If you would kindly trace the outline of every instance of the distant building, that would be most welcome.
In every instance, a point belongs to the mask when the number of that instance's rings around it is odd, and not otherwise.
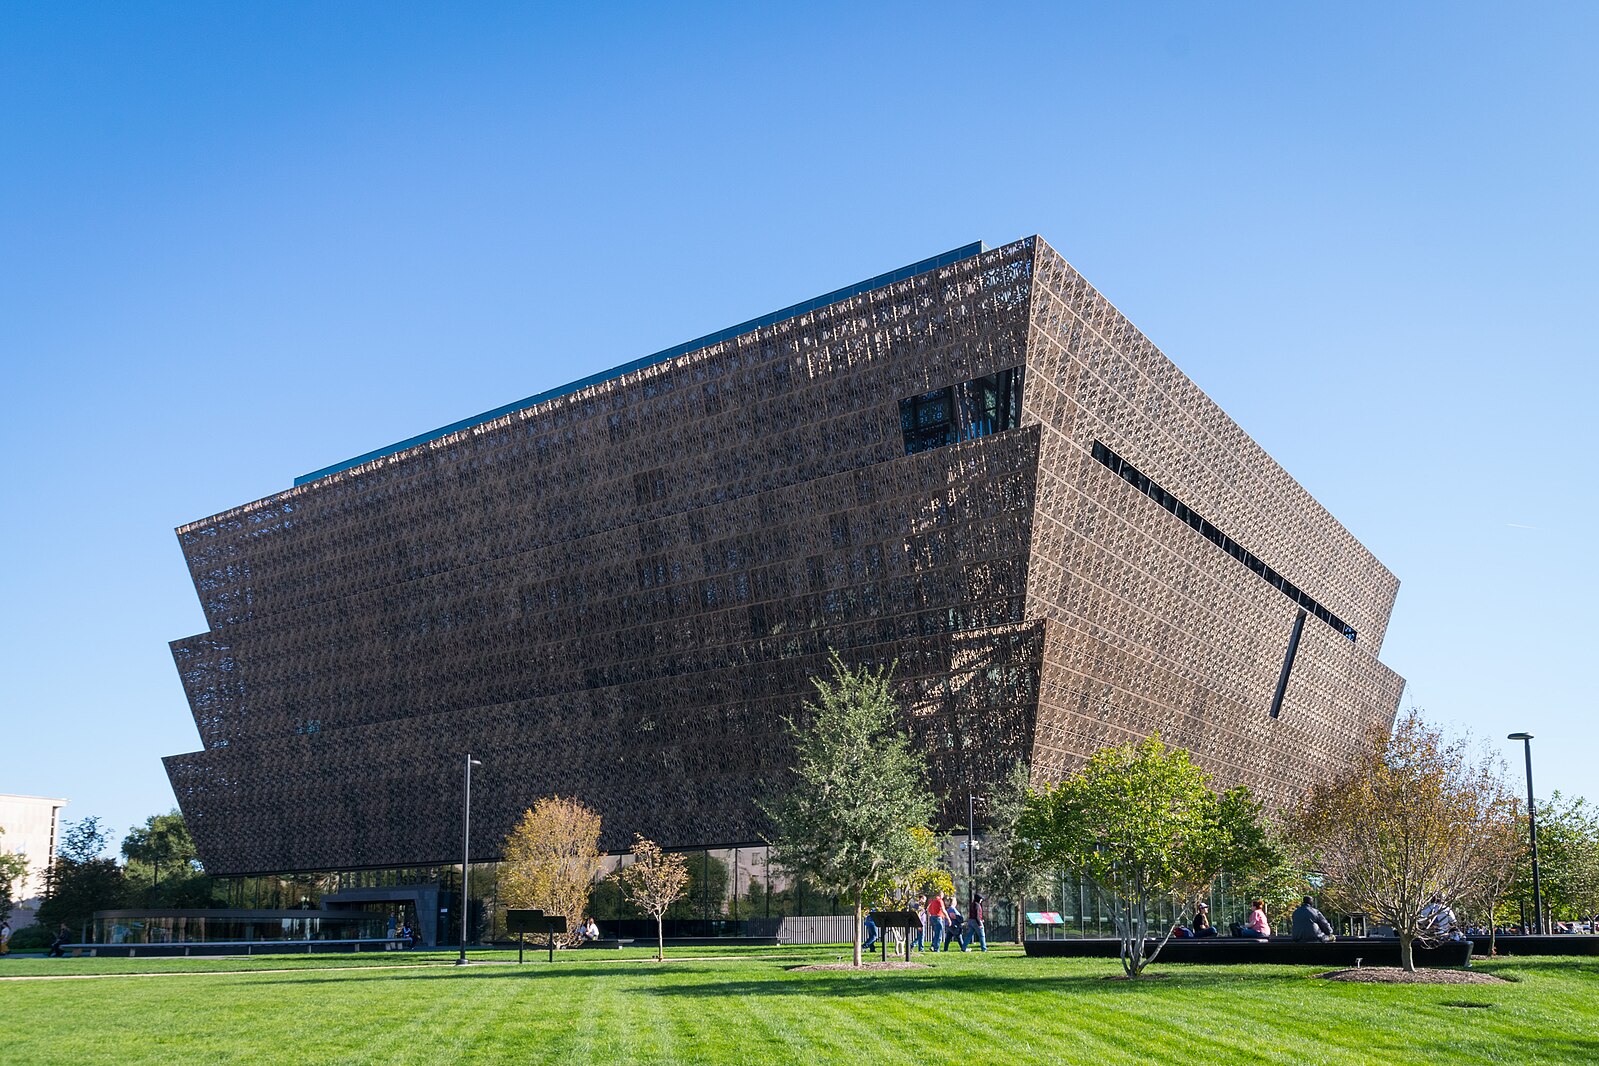
[[[484,760],[474,776],[473,855],[492,859],[521,811],[542,794],[576,795],[603,814],[607,849],[626,849],[636,831],[672,847],[716,848],[736,898],[761,868],[758,794],[791,760],[784,729],[834,648],[849,661],[894,662],[914,742],[926,758],[947,828],[964,822],[967,790],[981,794],[1019,758],[1038,782],[1061,778],[1101,746],[1153,734],[1190,749],[1221,785],[1248,784],[1279,804],[1349,763],[1368,730],[1392,724],[1403,681],[1378,659],[1398,579],[1041,238],[990,249],[974,244],[299,478],[290,489],[177,529],[210,628],[171,645],[204,749],[165,761],[207,870],[215,874],[435,868],[459,859],[462,753]],[[617,314],[627,314],[626,285],[614,281]]]
[[[0,826],[5,832],[0,838],[0,850],[26,855],[28,862],[28,873],[21,883],[13,888],[16,905],[11,917],[12,927],[17,928],[33,923],[38,904],[44,896],[47,876],[59,840],[59,812],[67,804],[67,800],[0,793]]]

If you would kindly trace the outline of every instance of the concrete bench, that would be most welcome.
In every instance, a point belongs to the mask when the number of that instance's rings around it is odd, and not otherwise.
[[[1159,962],[1206,964],[1272,963],[1351,967],[1358,965],[1383,966],[1399,964],[1399,941],[1392,938],[1354,938],[1325,942],[1300,942],[1285,938],[1261,939],[1222,937],[1196,939],[1173,937],[1159,953]],[[1027,940],[1024,946],[1028,957],[1084,957],[1117,958],[1120,954],[1120,940],[1105,938],[1086,938],[1074,940]],[[1414,945],[1415,964],[1434,967],[1469,967],[1473,941],[1449,941],[1430,947]],[[1146,954],[1155,950],[1160,941],[1150,940],[1145,943]]]

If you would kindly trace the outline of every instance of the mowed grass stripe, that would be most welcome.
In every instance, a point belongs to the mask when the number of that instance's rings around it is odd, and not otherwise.
[[[1031,960],[1004,953],[940,956],[928,969],[890,972],[791,972],[789,966],[832,959],[833,950],[809,950],[776,960],[647,963],[578,956],[549,966],[400,969],[309,968],[291,973],[180,977],[148,982],[19,982],[0,988],[0,1031],[7,1032],[6,1063],[274,1062],[365,1063],[586,1063],[718,1062],[760,1064],[873,1061],[886,1063],[1059,1062],[1112,1066],[1122,1062],[1403,1063],[1593,1062],[1599,1058],[1599,966],[1567,960],[1512,960],[1489,967],[1521,978],[1517,985],[1439,987],[1342,985],[1313,979],[1308,968],[1158,966],[1166,980],[1131,983],[1101,980],[1116,971],[1114,960]],[[1463,999],[1494,1004],[1470,1012],[1446,1004]]]

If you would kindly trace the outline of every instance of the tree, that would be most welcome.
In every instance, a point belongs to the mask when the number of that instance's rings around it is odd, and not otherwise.
[[[119,908],[126,900],[126,884],[121,867],[113,859],[101,857],[109,837],[99,818],[91,816],[66,825],[48,876],[47,897],[38,908],[37,921],[46,926],[61,922],[80,927],[92,917],[94,910]]]
[[[156,904],[161,893],[161,876],[163,868],[167,869],[169,878],[168,904],[193,904],[196,897],[210,899],[210,887],[208,882],[197,890],[188,884],[199,871],[197,851],[182,814],[175,809],[166,814],[153,815],[141,826],[132,827],[122,842],[121,852],[128,861],[126,871],[130,881],[142,880],[142,867],[150,867],[150,883],[145,893],[148,904]]]
[[[1587,918],[1599,913],[1599,811],[1589,806],[1583,797],[1565,797],[1558,791],[1537,806],[1537,823],[1541,896],[1548,916],[1552,918]],[[1529,914],[1532,901],[1530,855],[1524,848],[1516,857],[1518,861],[1512,885],[1506,890],[1523,902]],[[1520,822],[1519,835],[1524,842],[1528,835],[1524,816]]]
[[[0,921],[8,921],[16,902],[15,898],[17,886],[28,873],[28,862],[24,854],[5,851],[0,847]],[[0,836],[4,835],[4,829],[0,826]]]
[[[846,894],[853,900],[855,920],[853,963],[860,966],[863,900],[867,885],[879,877],[900,877],[932,864],[925,841],[912,830],[927,829],[936,807],[900,726],[900,709],[891,689],[891,668],[846,667],[835,651],[830,658],[832,677],[811,679],[817,694],[814,702],[805,702],[801,718],[788,720],[788,732],[795,745],[795,764],[777,792],[761,807],[772,822],[771,861],[795,874],[813,878],[824,890]]]
[[[1287,831],[1274,824],[1266,824],[1265,830],[1266,847],[1260,853],[1262,861],[1235,877],[1232,883],[1233,896],[1242,900],[1260,899],[1266,906],[1267,913],[1287,913],[1296,907],[1305,896],[1320,887],[1320,879],[1313,879],[1307,855]]]
[[[657,961],[664,961],[664,940],[663,921],[666,910],[684,895],[690,881],[686,858],[683,854],[664,852],[657,844],[637,834],[632,851],[634,861],[620,870],[618,876],[628,901],[656,919],[658,944]]]
[[[1497,929],[1503,906],[1516,884],[1521,859],[1528,851],[1526,820],[1518,800],[1511,797],[1511,816],[1491,819],[1480,830],[1479,842],[1482,870],[1480,889],[1463,900],[1460,910],[1462,916],[1488,928],[1488,955],[1496,954]]]
[[[1182,910],[1205,894],[1223,868],[1243,874],[1276,861],[1260,819],[1261,806],[1246,789],[1238,788],[1219,795],[1208,788],[1209,776],[1190,761],[1187,750],[1166,747],[1157,734],[1139,743],[1105,748],[1093,754],[1082,771],[1031,799],[1019,827],[1020,835],[1037,843],[1042,861],[1064,862],[1091,878],[1121,938],[1121,962],[1127,977],[1136,977],[1156,958],[1172,933],[1168,927],[1150,954],[1144,955],[1152,907],[1165,900]]]
[[[1474,759],[1464,740],[1448,741],[1414,709],[1401,718],[1391,734],[1375,733],[1348,771],[1311,789],[1294,817],[1299,839],[1306,841],[1327,878],[1330,897],[1347,910],[1362,911],[1393,928],[1400,942],[1401,964],[1406,971],[1414,971],[1413,943],[1436,938],[1426,911],[1435,900],[1463,910],[1492,893],[1508,858],[1499,843],[1508,838],[1515,821],[1515,802],[1499,767],[1486,755]]]
[[[975,861],[976,878],[990,897],[1009,900],[1015,909],[1016,941],[1021,944],[1025,927],[1021,913],[1029,896],[1040,895],[1048,890],[1050,864],[1042,858],[1040,849],[1034,841],[1024,838],[1018,830],[1031,796],[1027,764],[1018,760],[990,797],[988,808],[990,819]]]
[[[867,884],[863,897],[863,905],[868,908],[889,909],[909,909],[920,895],[938,892],[953,894],[954,886],[952,877],[942,865],[943,851],[940,840],[931,830],[921,827],[913,827],[910,831],[922,850],[925,860],[924,865],[900,874],[879,876]]]
[[[600,815],[576,800],[556,796],[540,799],[524,816],[506,839],[503,858],[498,869],[500,898],[511,908],[541,910],[547,915],[563,915],[566,919],[569,942],[576,942],[576,922],[584,915],[590,891],[602,867],[598,846],[601,824]]]
[[[921,827],[913,827],[910,832],[924,852],[923,866],[897,876],[883,875],[867,883],[862,896],[862,906],[869,909],[909,911],[913,909],[921,896],[936,893],[954,894],[954,882],[949,872],[943,867],[944,853],[942,842],[931,830]],[[903,930],[896,929],[891,932],[880,932],[880,936],[893,938],[895,943],[902,945]]]

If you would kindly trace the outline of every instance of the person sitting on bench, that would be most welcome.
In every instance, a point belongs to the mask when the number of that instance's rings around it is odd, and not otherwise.
[[[1291,924],[1293,940],[1300,942],[1327,942],[1335,939],[1330,923],[1322,913],[1315,907],[1311,896],[1306,895],[1301,904],[1292,914]]]
[[[1251,902],[1251,910],[1238,935],[1258,939],[1268,939],[1271,935],[1271,928],[1264,909],[1264,900],[1256,899]]]
[[[1209,909],[1206,903],[1201,902],[1197,906],[1192,925],[1193,933],[1195,938],[1215,937],[1219,934],[1209,919]]]
[[[1423,928],[1434,937],[1458,941],[1463,939],[1455,914],[1439,895],[1435,894],[1430,897],[1428,905],[1422,910],[1420,917]]]

